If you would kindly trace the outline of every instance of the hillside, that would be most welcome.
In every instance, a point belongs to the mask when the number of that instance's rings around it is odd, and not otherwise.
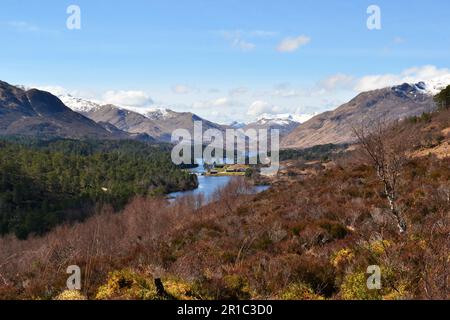
[[[323,144],[339,144],[353,142],[355,138],[353,135],[353,128],[359,125],[362,121],[369,120],[384,119],[388,121],[398,120],[428,112],[434,109],[433,97],[425,89],[424,84],[420,83],[415,85],[405,84],[403,85],[366,92],[360,94],[349,102],[332,111],[326,112],[318,115],[301,125],[282,140],[281,146],[284,148],[305,148]]]
[[[161,195],[171,192],[191,189],[197,186],[196,177],[177,168],[171,161],[168,147],[158,145],[154,146],[136,141],[84,141],[57,139],[45,141],[27,138],[10,138],[0,141],[0,236],[14,232],[20,239],[32,234],[42,235],[61,222],[79,220],[95,213],[95,206],[110,205],[119,211],[133,197],[139,195]]]
[[[107,130],[93,121],[73,111],[66,106],[55,96],[47,92],[33,89],[27,91],[4,82],[0,81],[0,135],[19,135],[49,137],[84,138],[111,139],[125,139],[129,138],[128,134],[118,131],[112,132]]]
[[[243,181],[236,181],[217,194],[216,201],[199,208],[195,198],[181,198],[169,204],[163,200],[145,197],[136,198],[119,214],[113,214],[108,209],[80,224],[60,227],[43,237],[20,241],[12,237],[0,238],[0,261],[4,261],[1,272],[4,285],[0,287],[0,298],[37,298],[57,299],[84,298],[105,300],[112,299],[270,299],[303,300],[333,299],[358,300],[449,299],[449,261],[450,203],[449,198],[450,158],[433,156],[417,157],[411,153],[449,142],[442,134],[450,127],[450,110],[444,110],[419,117],[412,117],[397,125],[389,143],[406,142],[411,136],[413,144],[406,147],[410,155],[399,171],[397,203],[408,227],[406,234],[400,234],[392,218],[384,189],[375,169],[359,149],[342,155],[331,162],[311,164],[299,173],[292,170],[288,179],[279,181],[268,191],[252,196]],[[67,275],[63,272],[68,260],[91,273],[79,293],[65,291]],[[368,290],[367,285],[367,268],[374,265],[379,266],[383,284],[381,290]],[[162,293],[155,288],[155,279],[161,279],[165,289]]]
[[[245,130],[250,129],[254,129],[258,130],[260,129],[271,130],[275,129],[280,131],[280,136],[284,136],[288,134],[298,127],[300,123],[294,120],[292,116],[280,117],[261,116],[257,121],[247,124],[242,128]]]
[[[193,134],[194,121],[202,121],[203,125],[203,130],[213,129],[224,130],[224,128],[220,125],[204,119],[190,112],[177,112],[167,109],[158,109],[151,111],[143,112],[139,112],[111,105],[102,105],[86,100],[75,98],[69,95],[63,95],[59,97],[73,110],[82,114],[98,123],[108,123],[123,131],[133,134],[146,134],[155,139],[164,142],[171,142],[172,132],[177,129],[186,129]]]

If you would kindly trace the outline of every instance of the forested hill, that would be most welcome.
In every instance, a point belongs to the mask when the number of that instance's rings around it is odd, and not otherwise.
[[[197,186],[196,177],[182,171],[172,163],[168,147],[163,145],[151,145],[135,141],[80,141],[59,139],[46,141],[24,138],[9,138],[0,141],[0,234],[14,233],[21,238],[27,237],[30,233],[43,234],[59,223],[69,220],[80,220],[93,213],[96,206],[103,204],[110,204],[116,209],[121,209],[134,195],[159,195],[174,191],[191,189]]]

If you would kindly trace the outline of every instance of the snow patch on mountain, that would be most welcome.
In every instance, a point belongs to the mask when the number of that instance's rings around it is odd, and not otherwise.
[[[57,97],[67,106],[75,112],[84,113],[94,112],[99,110],[108,105],[107,104],[100,102],[75,97],[70,94],[58,94]],[[172,111],[167,109],[155,109],[132,107],[123,107],[113,106],[118,109],[128,113],[134,112],[145,116],[150,119],[157,120],[162,120],[170,118]]]
[[[245,127],[246,125],[246,123],[242,122],[234,121],[228,125],[232,128],[237,129],[241,129]]]
[[[425,90],[431,95],[435,95],[439,93],[448,86],[450,85],[450,74],[449,74],[424,82],[425,86]]]
[[[93,111],[99,110],[102,106],[98,103],[80,98],[75,97],[69,94],[59,94],[61,95],[57,95],[57,96],[64,104],[75,112],[86,113]]]
[[[289,124],[293,122],[301,123],[305,122],[310,119],[315,115],[313,114],[275,114],[277,115],[269,114],[262,114],[257,120],[258,123],[265,124],[290,125]]]
[[[450,74],[443,76],[425,81],[414,83],[405,83],[401,85],[393,86],[392,89],[397,92],[401,93],[410,94],[416,94],[418,93],[435,96],[448,86],[450,85]]]
[[[445,88],[450,85],[450,75],[446,75],[441,77],[426,81],[422,81],[417,83],[406,83],[392,87],[392,90],[400,94],[411,95],[417,96],[417,94],[422,94],[434,96],[441,92]]]
[[[176,114],[175,112],[169,109],[163,108],[159,109],[159,108],[155,109],[151,109],[147,111],[144,115],[148,118],[152,120],[166,120],[174,117]]]

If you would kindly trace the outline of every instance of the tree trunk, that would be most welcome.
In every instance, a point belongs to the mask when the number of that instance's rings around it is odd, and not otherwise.
[[[387,195],[388,200],[390,205],[390,210],[392,214],[395,218],[397,222],[397,225],[399,229],[400,234],[402,234],[406,233],[407,229],[407,226],[405,221],[401,218],[400,214],[396,208],[395,203],[395,201],[393,197],[389,195]]]

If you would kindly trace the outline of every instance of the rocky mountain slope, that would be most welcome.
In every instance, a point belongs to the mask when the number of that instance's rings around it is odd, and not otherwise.
[[[391,121],[401,119],[431,111],[434,107],[433,97],[426,83],[410,84],[405,83],[401,85],[362,93],[347,103],[332,111],[326,112],[318,115],[301,125],[283,139],[281,145],[284,148],[304,148],[331,143],[336,144],[354,142],[353,127],[360,125],[362,121],[366,121],[383,118],[387,121]]]
[[[298,127],[300,124],[299,122],[295,121],[293,117],[289,115],[277,117],[266,116],[261,117],[256,121],[245,125],[244,130],[251,129],[257,129],[255,130],[264,129],[269,130],[276,129],[280,131],[280,137],[288,134]]]
[[[202,121],[204,131],[210,129],[217,129],[223,131],[224,127],[220,125],[204,119],[190,112],[177,112],[167,109],[157,109],[149,111],[143,113],[111,105],[102,105],[86,100],[76,98],[67,95],[60,97],[69,107],[91,119],[98,123],[107,123],[114,126],[123,131],[133,134],[146,134],[160,141],[167,142],[171,141],[172,132],[177,129],[187,129],[193,136],[194,121]]]
[[[103,126],[70,109],[59,99],[55,96],[47,92],[35,89],[25,90],[19,87],[13,86],[5,82],[0,81],[0,135],[27,135],[47,137],[82,138],[113,139],[124,139],[129,138],[128,134],[119,130],[108,130]]]

